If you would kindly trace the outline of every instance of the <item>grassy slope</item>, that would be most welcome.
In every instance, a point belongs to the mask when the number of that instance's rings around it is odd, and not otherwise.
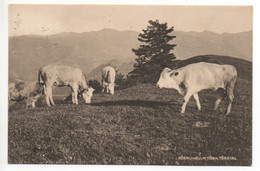
[[[57,107],[47,108],[43,99],[37,102],[38,109],[24,109],[24,102],[16,103],[9,108],[9,163],[56,163],[101,164],[171,164],[176,165],[180,164],[197,165],[250,165],[251,161],[252,127],[252,63],[243,60],[221,56],[206,55],[192,58],[178,62],[178,67],[201,61],[225,64],[232,64],[237,68],[239,78],[235,87],[235,98],[232,111],[230,116],[223,115],[227,105],[226,99],[221,105],[219,111],[213,111],[215,95],[212,91],[203,91],[199,94],[202,106],[202,111],[197,111],[194,99],[190,100],[185,114],[181,116],[180,111],[182,98],[173,90],[159,89],[152,85],[140,85],[116,92],[113,96],[94,94],[92,105],[85,105],[81,99],[79,106],[67,104],[60,100],[62,97],[56,97]],[[177,160],[181,156],[199,156],[204,157],[211,156],[215,157],[222,156],[235,156],[237,160],[217,161],[209,160],[201,161]],[[198,122],[208,122],[209,126],[204,128],[196,126]],[[55,89],[55,93],[70,92],[66,88]]]
[[[252,81],[239,78],[234,92],[235,96],[232,111],[230,116],[225,116],[224,113],[227,106],[227,99],[222,102],[218,111],[213,111],[214,101],[216,97],[214,93],[210,91],[203,91],[199,94],[203,111],[198,111],[195,104],[195,100],[191,98],[184,115],[179,114],[183,98],[173,90],[163,89],[159,89],[153,85],[148,84],[135,86],[127,89],[118,91],[112,96],[100,94],[94,94],[92,105],[85,105],[81,99],[78,106],[71,104],[65,104],[60,100],[56,98],[57,106],[49,108],[44,104],[44,100],[38,102],[38,108],[32,109],[23,109],[24,103],[15,103],[9,110],[8,159],[10,163],[50,163],[101,164],[150,164],[189,165],[251,165],[252,121]],[[234,156],[238,160],[221,160],[217,161],[209,160],[201,161],[177,160],[181,156]],[[210,123],[208,127],[203,128],[195,126],[198,121]]]

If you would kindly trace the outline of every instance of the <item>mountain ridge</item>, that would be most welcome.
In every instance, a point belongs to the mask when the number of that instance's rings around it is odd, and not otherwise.
[[[15,79],[30,80],[37,80],[37,74],[35,74],[41,66],[51,63],[71,64],[71,63],[79,65],[82,70],[88,75],[94,69],[109,62],[114,60],[119,67],[121,73],[126,74],[132,69],[136,57],[132,51],[132,48],[138,48],[140,42],[136,39],[140,33],[130,30],[124,31],[120,31],[113,29],[108,29],[106,28],[99,31],[83,32],[82,33],[66,32],[45,36],[39,35],[29,35],[13,36],[9,37],[9,82]],[[175,31],[171,33],[177,37],[171,42],[178,45],[174,48],[174,53],[177,59],[186,59],[195,56],[208,54],[232,56],[250,61],[252,61],[252,31],[237,33],[230,33],[220,34],[208,31],[200,32],[189,32]]]

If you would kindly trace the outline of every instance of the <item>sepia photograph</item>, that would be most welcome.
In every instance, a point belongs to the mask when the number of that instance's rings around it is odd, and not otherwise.
[[[253,5],[159,5],[85,4],[8,4],[8,164],[124,165],[195,166],[252,166],[252,83],[253,43]]]

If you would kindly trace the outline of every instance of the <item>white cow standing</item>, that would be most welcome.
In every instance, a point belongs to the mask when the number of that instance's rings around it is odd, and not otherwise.
[[[48,106],[55,105],[55,104],[52,97],[52,86],[54,85],[59,87],[63,86],[67,86],[71,87],[72,91],[72,102],[76,104],[78,104],[78,90],[81,95],[82,92],[82,95],[85,101],[85,103],[91,103],[91,98],[93,94],[94,89],[93,88],[88,86],[86,82],[85,74],[79,69],[74,67],[67,66],[53,65],[46,65],[48,66],[43,66],[39,71],[38,79],[40,84],[43,84],[46,101],[46,102]]]
[[[116,72],[114,68],[109,66],[105,67],[102,71],[102,92],[108,93],[113,95],[114,94],[115,80]]]
[[[169,68],[165,68],[161,73],[159,81],[157,82],[157,86],[161,88],[172,88],[177,90],[180,94],[184,95],[184,101],[181,112],[184,113],[188,102],[191,96],[195,98],[198,109],[200,110],[201,106],[199,100],[198,92],[205,89],[211,89],[216,90],[220,88],[224,89],[226,91],[229,102],[228,107],[226,112],[227,116],[230,113],[231,109],[232,102],[234,98],[233,91],[234,87],[237,77],[237,72],[235,67],[231,65],[222,65],[210,63],[202,62],[194,63],[178,69],[172,70]],[[214,110],[218,110],[217,109],[221,101],[224,97],[223,96],[216,99]]]

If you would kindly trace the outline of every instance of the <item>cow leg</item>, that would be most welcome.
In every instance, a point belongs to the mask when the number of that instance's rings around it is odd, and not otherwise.
[[[35,108],[35,103],[41,96],[41,94],[37,94],[36,96],[32,98],[32,103],[31,101],[32,108]]]
[[[109,88],[110,83],[108,83],[107,88],[107,94],[111,94],[111,93],[110,86]]]
[[[49,107],[51,106],[50,103],[50,96],[49,91],[50,93],[49,89],[52,87],[48,86],[45,86],[44,84],[44,90],[45,98],[46,102]]]
[[[38,99],[34,99],[33,97],[28,101],[27,101],[26,105],[28,108],[31,104],[32,108],[35,108],[35,103],[37,100]]]
[[[106,87],[106,92],[107,94],[111,94],[110,91],[108,83]]]
[[[34,107],[35,109],[35,102],[33,102],[31,104],[33,109]]]
[[[72,91],[71,95],[72,103],[75,104],[75,96],[74,92],[73,87],[71,87],[71,91]]]
[[[26,108],[28,108],[31,104],[33,109],[35,106],[35,101],[38,99],[34,100],[34,97],[28,97],[26,101]]]
[[[222,89],[219,89],[218,91],[217,89],[218,97],[215,103],[214,110],[217,110],[219,105],[224,98],[226,97],[226,93],[224,89],[222,92]]]
[[[217,110],[219,105],[222,100],[222,98],[218,98],[215,103],[214,110]]]
[[[72,96],[72,99],[74,99],[74,103],[77,105],[78,105],[78,97],[77,99],[78,93],[78,85],[76,84],[75,83],[72,87],[73,95],[74,93],[74,98]]]
[[[49,96],[51,104],[54,106],[55,106],[55,105],[52,95],[52,88],[50,87],[49,91],[51,92],[49,92],[50,96]]]
[[[31,103],[31,99],[28,97],[26,101],[26,108],[28,108],[29,107]]]
[[[71,95],[72,95],[71,99],[72,97],[72,103],[75,104],[75,95],[73,90]]]
[[[230,115],[229,114],[231,111],[231,107],[234,97],[233,92],[227,92],[228,96],[229,103],[228,106],[226,113],[226,115]]]
[[[186,106],[192,94],[190,91],[187,91],[186,95],[184,97],[184,102],[182,106],[182,110],[181,113],[184,113],[186,108]]]
[[[51,107],[50,102],[49,96],[46,96],[46,99],[45,97],[47,105],[50,107]]]
[[[199,99],[198,93],[194,93],[193,96],[196,101],[196,103],[199,111],[200,109],[201,111],[201,107]]]
[[[74,96],[75,100],[75,104],[78,105],[78,93],[76,89],[74,93],[75,95]]]
[[[102,82],[102,92],[103,94],[105,90],[105,86],[103,78],[101,82]]]
[[[229,115],[230,111],[231,113],[231,108],[234,97],[233,91],[236,79],[237,78],[233,78],[227,86],[227,96],[229,101],[228,108],[227,107],[226,115]]]

